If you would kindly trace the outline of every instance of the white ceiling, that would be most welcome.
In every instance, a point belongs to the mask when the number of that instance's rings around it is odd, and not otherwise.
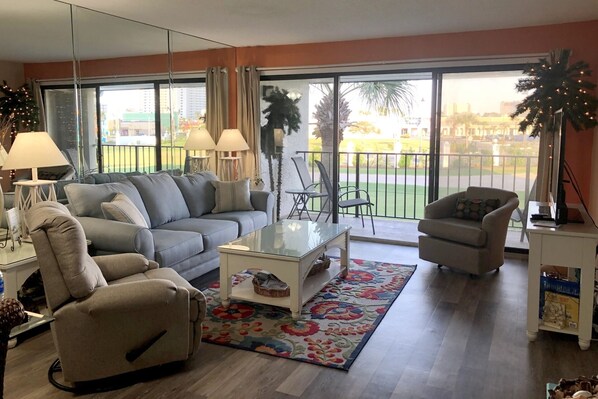
[[[598,0],[342,0],[69,0],[65,0],[69,3],[159,27],[167,28],[217,42],[195,41],[197,49],[230,46],[239,47],[333,41],[520,27],[598,19]],[[70,41],[69,36],[68,7],[65,3],[48,0],[0,0],[0,13],[2,20],[0,27],[0,60],[33,61],[56,60],[68,53]],[[91,18],[75,26],[75,31],[86,32],[85,39],[78,47],[88,57],[100,58],[131,54],[149,54],[155,50],[150,44],[152,36],[146,31],[153,29],[129,22],[136,34],[114,22],[93,23]],[[159,33],[157,41],[164,47],[163,35]],[[79,14],[90,13],[80,9]]]

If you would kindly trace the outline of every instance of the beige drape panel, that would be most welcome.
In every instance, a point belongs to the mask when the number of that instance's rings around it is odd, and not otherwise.
[[[550,176],[550,157],[552,152],[550,146],[553,140],[553,132],[549,129],[545,129],[540,135],[537,176],[536,181],[536,198],[529,198],[532,200],[543,202],[548,202],[548,195]]]
[[[212,136],[216,144],[223,130],[227,127],[228,121],[228,81],[226,68],[220,67],[213,67],[208,69],[206,76],[206,89],[207,95],[206,118],[206,127]],[[216,165],[216,173],[221,174],[217,167],[217,153],[214,151],[215,158],[210,160],[211,165]]]
[[[243,154],[244,170],[247,177],[261,176],[260,161],[260,118],[259,73],[255,66],[239,66],[237,70],[237,122],[238,128],[242,133],[246,140],[250,149]]]
[[[43,98],[40,85],[38,81],[29,78],[29,86],[31,87],[33,96],[35,101],[38,106],[39,110],[39,123],[36,131],[47,131],[46,126],[46,119],[45,106],[43,102]]]

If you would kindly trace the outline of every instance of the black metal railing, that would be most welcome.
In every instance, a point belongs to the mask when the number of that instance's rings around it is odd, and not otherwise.
[[[157,171],[157,147],[149,145],[125,145],[101,144],[102,172],[127,172],[138,171],[148,173]],[[161,153],[162,169],[179,169],[183,170],[186,156],[186,152],[182,146],[173,146],[171,147],[161,147]]]
[[[340,152],[339,157],[339,185],[353,185],[368,192],[374,205],[374,216],[387,218],[418,219],[423,218],[423,210],[428,201],[428,196],[430,169],[430,155],[425,153],[382,153],[360,152]],[[438,188],[439,198],[463,190],[472,185],[499,188],[516,192],[522,204],[526,201],[537,170],[537,156],[503,155],[498,156],[490,155],[440,154],[438,158],[439,165]],[[332,153],[308,151],[297,151],[306,161],[314,182],[319,181],[319,173],[313,161],[320,160],[331,170]],[[316,200],[311,203],[312,210],[319,210],[319,202]]]

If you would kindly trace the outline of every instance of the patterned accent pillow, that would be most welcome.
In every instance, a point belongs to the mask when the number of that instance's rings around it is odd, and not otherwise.
[[[114,220],[137,225],[147,228],[149,227],[144,217],[129,197],[122,193],[117,193],[110,202],[101,202],[101,208],[105,218],[110,220]]]
[[[459,198],[457,200],[456,209],[453,215],[453,217],[470,220],[481,221],[485,215],[497,209],[500,205],[499,199],[475,199]]]
[[[215,187],[215,206],[212,211],[212,213],[217,213],[233,211],[243,211],[254,210],[250,200],[250,179],[248,178],[242,180],[233,182],[223,181],[209,181]]]

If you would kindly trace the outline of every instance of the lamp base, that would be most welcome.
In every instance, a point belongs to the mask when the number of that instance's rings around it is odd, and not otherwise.
[[[29,237],[29,232],[25,220],[24,213],[35,204],[42,201],[57,201],[55,187],[56,181],[52,180],[30,180],[28,181],[19,181],[14,183],[15,187],[15,207],[19,212],[19,216],[21,220],[21,232],[23,237],[25,238]],[[28,192],[23,192],[24,188],[28,188]],[[42,189],[47,186],[47,193]]]
[[[243,169],[241,159],[241,157],[231,156],[227,157],[219,157],[219,172],[221,180],[226,181],[234,181],[239,180],[240,177],[243,176]]]
[[[209,170],[209,165],[210,157],[208,156],[190,156],[189,159],[189,173],[197,173]]]

